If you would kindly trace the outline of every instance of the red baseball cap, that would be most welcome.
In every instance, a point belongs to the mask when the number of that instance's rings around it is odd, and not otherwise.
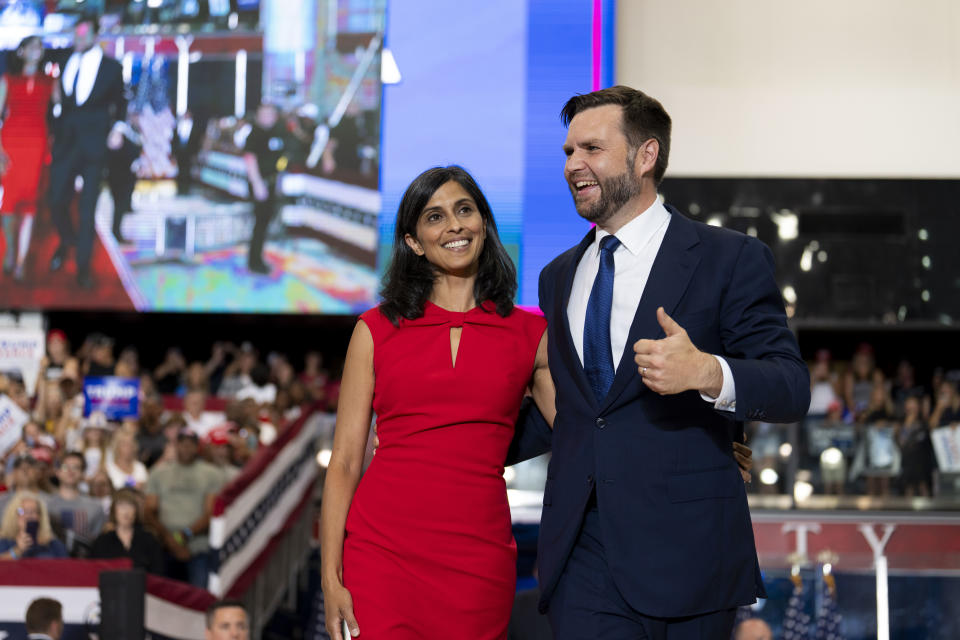
[[[229,436],[233,429],[233,423],[227,422],[211,429],[206,435],[205,440],[209,445],[225,445],[229,443]]]

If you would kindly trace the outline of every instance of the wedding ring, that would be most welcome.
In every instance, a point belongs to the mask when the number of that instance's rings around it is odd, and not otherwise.
[[[641,376],[645,376],[647,368],[648,367],[643,367],[641,371]]]

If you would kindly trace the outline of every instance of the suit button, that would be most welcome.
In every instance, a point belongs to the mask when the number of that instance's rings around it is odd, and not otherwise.
[[[587,482],[588,484],[592,484],[593,482],[593,476],[592,474],[588,474],[587,478]]]
[[[596,426],[601,429],[605,428],[606,424],[606,422],[604,418],[597,418],[596,421]]]

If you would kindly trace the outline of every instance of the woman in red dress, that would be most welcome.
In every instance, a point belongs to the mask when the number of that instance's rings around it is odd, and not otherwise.
[[[514,597],[516,553],[502,467],[526,389],[531,386],[537,406],[552,425],[554,389],[547,366],[545,319],[513,307],[517,272],[500,241],[488,202],[472,178],[460,167],[430,169],[415,179],[404,195],[398,213],[392,262],[386,277],[382,305],[363,314],[351,338],[344,371],[332,457],[326,475],[321,518],[322,579],[329,635],[339,640],[344,619],[353,635],[372,640],[441,639],[492,640],[505,639]],[[372,413],[376,414],[380,448],[361,481],[361,471]]]
[[[22,280],[24,276],[24,266],[29,247],[34,218],[37,209],[41,171],[48,154],[47,113],[51,98],[57,99],[55,81],[42,73],[40,66],[44,53],[40,36],[29,36],[22,41],[10,58],[7,72],[0,79],[0,112],[3,116],[3,127],[0,131],[0,185],[3,189],[0,215],[6,247],[3,262],[4,275],[14,274],[15,279]]]

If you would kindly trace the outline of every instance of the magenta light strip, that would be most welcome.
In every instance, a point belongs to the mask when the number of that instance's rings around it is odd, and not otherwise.
[[[602,8],[603,0],[593,0],[592,35],[592,92],[601,89],[602,47]]]

